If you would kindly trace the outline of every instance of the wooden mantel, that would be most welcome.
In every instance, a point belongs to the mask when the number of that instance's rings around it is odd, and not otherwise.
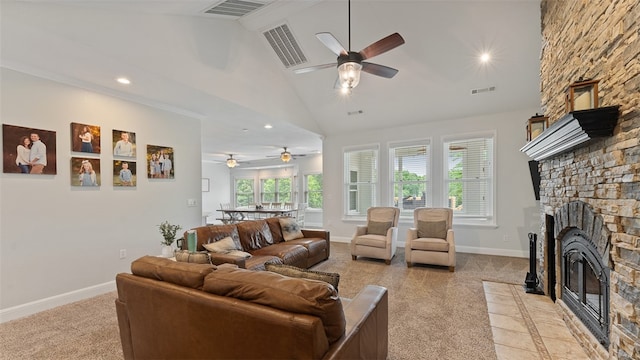
[[[612,106],[592,109],[575,111],[568,113],[554,123],[533,140],[524,145],[520,150],[536,161],[543,160],[570,150],[580,146],[594,138],[605,137],[612,136],[619,116],[619,106]]]

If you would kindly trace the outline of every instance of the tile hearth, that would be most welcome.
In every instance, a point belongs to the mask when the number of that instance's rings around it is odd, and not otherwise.
[[[589,358],[569,331],[550,298],[544,296],[525,293],[522,285],[499,283],[485,281],[483,284],[496,351],[498,360],[516,359],[527,360],[531,359],[554,360],[589,360]]]

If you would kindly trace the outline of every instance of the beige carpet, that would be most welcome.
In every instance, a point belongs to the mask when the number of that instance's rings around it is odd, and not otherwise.
[[[389,360],[408,359],[460,360],[467,359],[496,359],[482,281],[486,280],[518,284],[523,283],[528,267],[528,259],[457,253],[457,271],[451,274],[446,268],[426,266],[406,267],[402,247],[389,266],[382,261],[371,259],[351,260],[348,244],[332,244],[332,254],[329,260],[318,265],[313,269],[340,273],[340,296],[353,297],[365,284],[376,284],[389,288]],[[0,325],[0,359],[122,359],[114,304],[115,292],[64,306]]]

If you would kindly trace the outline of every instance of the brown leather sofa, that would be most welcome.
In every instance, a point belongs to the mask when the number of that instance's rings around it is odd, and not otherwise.
[[[265,219],[245,221],[236,224],[218,225],[209,225],[194,228],[197,234],[197,251],[207,251],[202,245],[218,241],[226,237],[232,237],[242,250],[251,254],[250,258],[246,259],[242,257],[216,253],[210,253],[213,264],[232,263],[242,268],[254,270],[263,270],[266,262],[287,264],[301,268],[308,268],[330,257],[330,231],[320,230],[302,229],[303,238],[285,241],[280,224],[279,218],[269,218]],[[187,250],[187,242],[182,240],[182,249]],[[185,231],[184,239],[188,238]]]
[[[121,273],[116,276],[118,296],[115,302],[123,351],[125,359],[386,359],[388,351],[388,298],[386,288],[368,285],[352,299],[340,298],[334,287],[322,281],[288,277],[273,272],[242,269],[230,264],[216,265],[176,262],[165,258],[146,256],[133,262],[131,268],[132,274]]]

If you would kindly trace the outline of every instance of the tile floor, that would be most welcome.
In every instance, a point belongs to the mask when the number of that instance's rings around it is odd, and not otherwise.
[[[497,356],[498,360],[590,360],[570,332],[557,312],[551,299],[545,296],[525,293],[522,285],[517,285],[484,281],[483,283]]]

